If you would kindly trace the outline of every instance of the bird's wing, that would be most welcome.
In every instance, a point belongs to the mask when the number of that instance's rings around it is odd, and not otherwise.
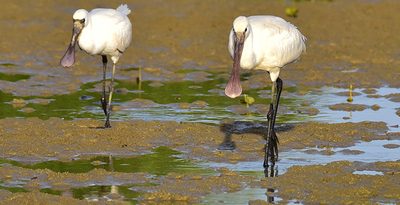
[[[300,54],[306,50],[305,41],[306,39],[295,26],[290,23],[279,17],[271,16],[253,16],[248,18],[254,32],[255,38],[263,39],[263,45],[255,45],[258,49],[263,51],[263,56],[269,60],[268,64],[273,65],[277,67],[281,67],[294,61],[299,58]]]
[[[132,26],[128,17],[120,12],[113,9],[95,9],[90,12],[90,19],[95,27],[99,29],[97,32],[102,33],[108,33],[110,38],[114,39],[113,42],[118,42],[111,47],[107,46],[109,49],[116,49],[120,52],[124,52],[129,45],[131,41]]]
[[[119,23],[122,21],[124,21],[126,16],[119,12],[113,9],[104,9],[98,8],[100,9],[95,9],[90,12],[89,15],[90,19],[95,23],[99,23],[107,25],[107,24],[114,25]]]

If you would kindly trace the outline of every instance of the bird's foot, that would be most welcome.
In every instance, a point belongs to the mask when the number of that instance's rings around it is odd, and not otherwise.
[[[274,164],[278,159],[278,146],[279,142],[278,138],[274,129],[273,128],[271,135],[270,141],[271,145],[269,149],[270,149],[271,158],[271,162],[272,160]]]
[[[276,161],[278,160],[278,145],[279,141],[274,129],[272,129],[270,133],[270,136],[268,136],[268,141],[265,148],[265,155],[264,162],[263,164],[264,168],[268,168],[270,162],[271,166],[274,166]]]
[[[269,166],[271,167],[265,167],[264,172],[264,176],[267,177],[276,177],[278,174],[277,167],[274,165]]]
[[[104,98],[106,97],[103,97],[99,100],[101,101],[101,105],[105,115],[107,116],[108,115],[107,106],[108,103],[106,99]]]
[[[111,104],[106,104],[106,110],[105,114],[106,112],[106,117],[105,128],[111,128],[110,120],[108,119],[110,119],[111,109]]]
[[[109,119],[106,119],[106,121],[104,127],[105,128],[111,128],[111,125]]]

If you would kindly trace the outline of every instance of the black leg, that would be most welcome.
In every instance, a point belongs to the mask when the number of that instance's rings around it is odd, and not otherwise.
[[[113,64],[113,67],[111,81],[109,88],[109,95],[107,107],[106,117],[105,128],[111,128],[111,125],[109,120],[111,111],[111,107],[112,97],[114,89],[113,86],[114,82],[115,70],[115,66],[117,65]]]
[[[269,166],[264,169],[264,176],[267,177],[274,177],[278,176],[278,168],[275,164],[270,166]]]
[[[107,116],[107,106],[106,93],[105,89],[106,85],[106,70],[108,59],[107,61],[107,56],[103,55],[102,54],[103,70],[103,87],[101,101],[100,99],[101,105],[105,115]]]
[[[276,135],[274,126],[275,126],[276,117],[279,104],[280,96],[282,91],[283,85],[283,81],[279,78],[277,78],[276,82],[273,82],[272,95],[272,102],[270,105],[270,109],[267,115],[268,123],[268,130],[266,139],[267,141],[265,150],[264,167],[268,169],[268,163],[271,162],[272,167],[274,166],[276,161],[278,157],[278,143],[279,143],[277,135]]]

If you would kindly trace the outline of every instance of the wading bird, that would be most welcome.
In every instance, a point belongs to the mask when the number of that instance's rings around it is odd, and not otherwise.
[[[115,70],[116,65],[119,59],[130,44],[132,36],[132,25],[127,15],[131,12],[127,5],[124,4],[115,9],[96,8],[89,12],[84,9],[77,10],[73,15],[73,31],[71,41],[67,50],[60,62],[63,67],[69,67],[73,65],[75,61],[75,47],[77,43],[82,50],[91,55],[101,55],[103,66],[103,90],[101,100],[100,100],[102,108],[106,117],[105,128],[111,128],[110,121],[109,121],[111,110],[111,103],[112,99]],[[107,57],[109,55],[113,63],[113,67],[111,81],[109,88],[109,94],[107,98],[106,93],[106,70],[108,61]]]
[[[232,98],[240,96],[242,91],[240,83],[240,68],[247,69],[259,69],[269,72],[270,78],[273,83],[272,90],[271,102],[268,114],[267,113],[268,125],[264,162],[264,167],[268,168],[269,158],[273,167],[278,157],[278,139],[274,127],[281,93],[283,85],[283,81],[279,77],[280,71],[284,66],[297,60],[306,49],[305,43],[306,39],[295,26],[281,18],[273,16],[266,16],[252,16],[248,17],[240,16],[235,19],[233,23],[233,27],[229,35],[229,42],[228,47],[230,54],[233,59],[233,66],[230,78],[225,89],[225,94]]]

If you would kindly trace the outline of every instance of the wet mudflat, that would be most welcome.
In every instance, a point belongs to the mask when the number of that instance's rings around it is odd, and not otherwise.
[[[375,181],[383,186],[397,187],[398,164],[399,148],[383,146],[389,144],[400,144],[399,137],[393,133],[387,133],[388,129],[384,123],[363,122],[357,123],[324,124],[311,122],[289,125],[281,125],[280,138],[281,158],[276,169],[278,177],[273,179],[265,179],[261,168],[263,152],[263,133],[265,127],[246,123],[236,124],[247,129],[231,133],[230,139],[236,146],[235,151],[222,151],[217,149],[226,139],[228,133],[222,132],[220,126],[195,123],[186,123],[155,121],[133,121],[115,122],[113,128],[108,130],[97,129],[101,122],[94,120],[75,120],[71,121],[54,118],[46,120],[29,118],[25,119],[1,119],[1,146],[3,160],[1,162],[1,186],[4,191],[3,200],[27,200],[31,197],[41,198],[44,193],[80,199],[108,201],[128,201],[140,203],[198,203],[213,200],[213,195],[235,192],[241,193],[248,189],[273,189],[279,192],[250,195],[243,194],[241,201],[272,197],[279,197],[284,203],[293,199],[306,202],[315,202],[325,197],[323,192],[316,192],[322,198],[311,198],[295,194],[304,190],[308,192],[319,191],[318,187],[325,173],[335,168],[336,172],[330,174],[329,180],[335,177],[342,178],[345,170],[350,180],[354,178],[358,180]],[[315,187],[299,188],[293,193],[293,183],[290,179],[282,180],[290,176],[299,179],[299,174],[310,180],[314,179]],[[380,194],[382,188],[365,184],[366,193],[354,196],[352,200],[366,200]],[[394,189],[375,200],[389,203],[398,199],[398,192]],[[381,173],[375,176],[361,176],[352,173],[359,170],[369,170]],[[318,165],[318,175],[311,173],[291,173],[304,170]],[[340,182],[332,180],[330,186],[346,185],[348,179]],[[310,130],[321,130],[313,132],[310,138]],[[351,191],[358,188],[350,186]],[[54,129],[45,129],[49,125]]]
[[[127,2],[133,9],[133,43],[122,59],[117,74],[116,90],[111,129],[102,129],[103,114],[99,104],[101,85],[101,59],[78,52],[78,64],[70,69],[64,69],[57,65],[69,38],[71,13],[77,8],[116,7],[121,1],[90,1],[78,2],[41,0],[34,3],[30,1],[4,2],[0,10],[0,30],[4,31],[0,38],[0,204],[86,204],[90,203],[111,204],[230,204],[303,203],[349,204],[354,203],[393,204],[400,203],[400,190],[399,73],[399,14],[400,5],[395,1],[350,1],[340,0],[291,3],[291,1],[259,1],[252,3],[245,1],[137,1]],[[227,37],[233,18],[239,15],[270,14],[284,17],[284,8],[293,5],[300,9],[298,18],[285,18],[296,25],[308,37],[307,52],[298,63],[290,65],[282,71],[284,90],[278,117],[278,134],[280,141],[280,159],[273,170],[276,177],[265,178],[262,166],[266,117],[270,95],[270,83],[267,74],[262,72],[244,72],[241,77],[245,94],[255,99],[254,104],[246,104],[243,97],[232,100],[224,96],[223,90],[228,78],[231,62],[226,49]],[[348,102],[350,84],[352,88],[353,102]]]

